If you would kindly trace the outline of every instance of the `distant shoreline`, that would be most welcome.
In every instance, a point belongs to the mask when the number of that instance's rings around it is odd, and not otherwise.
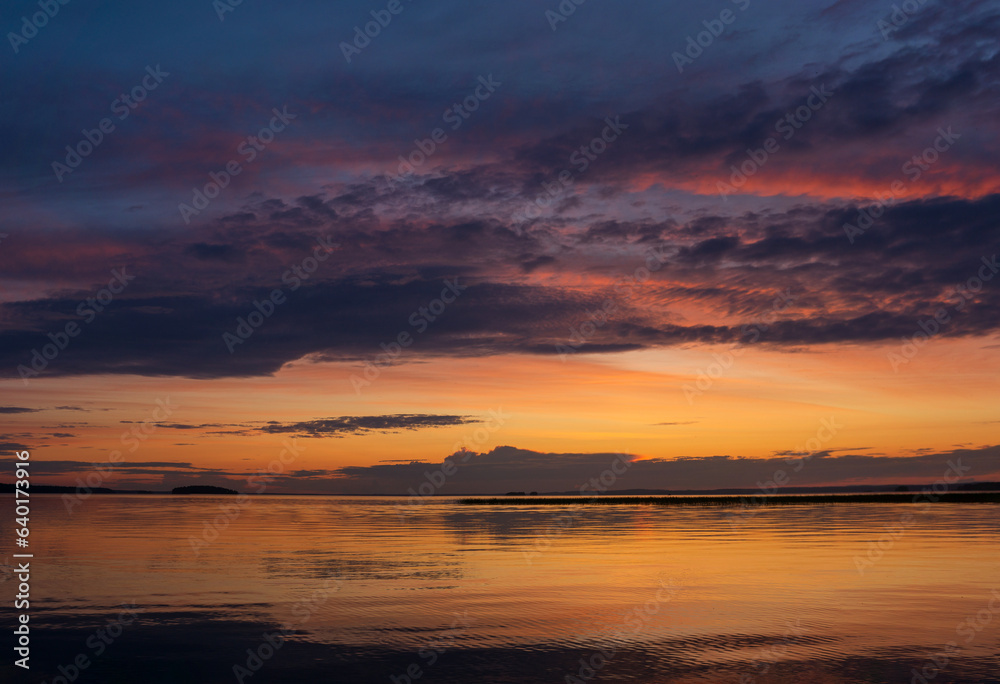
[[[760,501],[765,500],[772,505],[795,503],[862,503],[900,502],[909,497],[926,501],[923,491],[932,491],[929,485],[886,485],[815,487],[786,487],[781,494],[763,494],[760,489],[665,490],[647,490],[639,489],[611,491],[596,495],[592,492],[552,491],[529,495],[515,492],[505,494],[469,492],[422,497],[424,501],[457,499],[463,504],[473,502],[479,505],[529,505],[611,504],[712,505],[736,505],[742,500]],[[984,503],[1000,502],[1000,482],[971,482],[953,485],[950,492],[934,496],[947,503],[952,501]],[[117,490],[101,487],[89,489],[89,494],[170,496],[174,494],[231,496],[240,492],[219,487],[204,489],[200,486],[187,486],[166,490]],[[412,494],[370,493],[270,492],[252,493],[256,497],[308,496],[313,497],[391,498],[412,499]],[[75,494],[78,488],[71,486],[33,484],[30,491],[35,494]],[[0,494],[14,494],[14,484],[0,482]]]
[[[464,498],[457,502],[463,505],[514,506],[548,505],[556,506],[577,505],[642,505],[723,507],[746,504],[750,507],[767,506],[800,505],[889,504],[924,503],[1000,503],[1000,492],[957,492],[939,494],[916,492],[897,493],[770,495],[758,495],[751,497],[735,495],[723,496],[628,496],[600,495],[587,497],[579,496],[554,498],[537,496],[512,497]]]

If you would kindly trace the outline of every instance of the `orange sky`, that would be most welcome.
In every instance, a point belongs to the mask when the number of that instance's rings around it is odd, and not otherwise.
[[[887,360],[889,345],[819,346],[790,352],[749,345],[718,378],[698,386],[699,372],[718,374],[714,353],[725,359],[728,345],[606,355],[573,355],[563,362],[556,357],[509,356],[466,359],[426,359],[389,368],[358,396],[347,381],[357,365],[298,361],[268,378],[199,380],[106,376],[33,381],[30,388],[20,388],[21,402],[36,406],[74,405],[111,409],[105,412],[47,411],[6,417],[9,432],[66,433],[74,437],[44,439],[44,459],[102,461],[112,449],[121,449],[120,434],[131,426],[117,421],[149,419],[159,398],[176,407],[167,424],[295,422],[334,416],[410,413],[457,414],[486,419],[491,408],[509,417],[501,428],[477,442],[475,424],[384,433],[373,432],[336,438],[297,439],[306,447],[294,466],[303,469],[331,469],[395,459],[439,461],[460,443],[481,452],[503,444],[544,452],[629,452],[648,459],[721,455],[760,458],[798,447],[815,434],[822,418],[834,417],[845,428],[823,447],[841,449],[868,447],[874,452],[901,456],[921,449],[946,450],[960,444],[989,444],[996,434],[995,390],[1000,372],[989,338],[960,340],[936,339],[895,374]],[[125,459],[130,462],[189,461],[203,467],[240,470],[262,466],[278,455],[285,434],[221,435],[208,432],[233,428],[181,430],[160,427]]]

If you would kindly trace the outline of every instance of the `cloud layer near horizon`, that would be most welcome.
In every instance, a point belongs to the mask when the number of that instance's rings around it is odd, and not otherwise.
[[[1000,481],[1000,446],[995,445],[903,456],[858,453],[865,449],[779,455],[768,459],[736,458],[729,456],[635,460],[634,455],[606,453],[544,453],[500,445],[486,453],[459,452],[439,462],[382,463],[369,466],[350,466],[329,470],[277,470],[269,474],[266,468],[227,472],[186,462],[124,462],[114,466],[115,482],[111,487],[161,489],[193,483],[229,486],[242,491],[257,492],[264,476],[271,477],[267,491],[290,493],[421,495],[501,494],[511,491],[563,492],[576,491],[592,494],[602,487],[592,483],[608,471],[617,471],[609,491],[633,489],[694,490],[725,489],[758,489],[769,493],[788,488],[826,485],[913,484],[928,485],[947,476],[947,482]],[[74,477],[87,474],[95,466],[83,461],[48,461],[39,463],[38,475],[62,477],[49,483],[71,485]],[[151,486],[149,478],[163,480]]]

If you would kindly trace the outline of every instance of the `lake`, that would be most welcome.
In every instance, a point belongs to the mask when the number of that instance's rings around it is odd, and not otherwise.
[[[30,682],[186,682],[514,683],[529,682],[1000,682],[1000,510],[993,504],[783,506],[734,515],[734,509],[642,506],[468,506],[444,498],[409,508],[398,498],[256,496],[241,508],[230,496],[93,495],[69,514],[56,494],[32,496],[31,660]],[[0,536],[11,539],[13,519],[0,515]],[[4,601],[4,624],[13,625],[16,611]],[[16,582],[5,572],[2,587],[14,589]]]

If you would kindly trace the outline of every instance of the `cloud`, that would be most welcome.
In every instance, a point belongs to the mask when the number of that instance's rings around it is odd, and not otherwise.
[[[110,472],[116,475],[161,475],[165,473],[174,473],[178,471],[196,471],[215,472],[211,469],[201,468],[188,462],[156,461],[148,462],[126,462],[114,463]],[[92,471],[96,465],[92,462],[72,460],[40,460],[32,460],[33,465],[39,464],[37,471],[38,475],[50,476],[55,475],[75,475]],[[17,462],[12,459],[0,459],[0,463],[13,464]],[[107,467],[108,463],[101,463],[101,467]]]
[[[17,143],[0,159],[19,209],[0,256],[6,295],[0,307],[0,367],[9,379],[68,322],[82,323],[76,307],[106,283],[110,269],[127,266],[138,278],[46,367],[43,377],[113,374],[202,378],[267,376],[300,359],[361,364],[411,326],[410,317],[457,277],[467,288],[401,358],[553,353],[593,311],[612,301],[616,311],[579,349],[602,353],[742,341],[744,326],[767,311],[776,294],[789,290],[798,298],[762,336],[762,343],[792,351],[808,345],[897,341],[947,302],[1000,244],[996,159],[1000,10],[989,3],[966,1],[927,6],[884,42],[873,21],[886,10],[850,0],[802,2],[782,15],[789,28],[776,37],[764,14],[747,13],[730,36],[715,43],[681,79],[668,55],[704,20],[696,4],[673,6],[666,26],[656,2],[588,11],[573,18],[576,29],[553,42],[547,25],[525,7],[474,13],[457,3],[440,10],[461,29],[430,53],[405,36],[350,66],[303,58],[292,84],[280,60],[262,70],[226,35],[203,40],[208,30],[146,8],[136,20],[151,26],[170,25],[183,37],[163,60],[187,76],[182,89],[171,76],[142,106],[143,126],[123,126],[65,182],[87,184],[88,198],[71,191],[39,196],[40,177],[55,183],[41,158],[79,138],[81,127],[106,116],[106,105],[134,76],[78,47],[49,89],[72,106],[8,107],[0,121]],[[439,124],[444,107],[463,98],[477,74],[499,69],[486,50],[456,61],[439,57],[469,41],[520,46],[504,60],[503,87],[416,172],[387,187],[399,156]],[[300,118],[189,227],[178,227],[177,203],[234,155],[234,148],[270,108],[287,102]],[[852,245],[842,229],[875,192],[885,191],[907,162],[949,125],[963,137]],[[940,334],[954,337],[991,335],[1000,329],[1000,288],[990,284]],[[775,134],[782,148],[734,195],[721,202],[717,183]],[[313,42],[309,6],[290,10],[271,47],[306,57]],[[278,287],[288,299],[251,337],[231,350],[222,339]],[[229,45],[230,70],[257,69],[253,87],[240,80],[215,82],[201,69],[208,46]],[[343,246],[293,291],[284,276],[326,235]],[[610,114],[629,126],[584,170],[569,160],[602,131]],[[789,139],[776,132],[776,123],[809,100],[817,87],[834,93]],[[11,100],[35,96],[38,64],[12,73]],[[655,246],[666,260],[640,287],[625,285]],[[626,34],[638,52],[624,53],[584,29]],[[533,221],[513,218],[539,195],[548,204]],[[415,28],[441,19],[418,10],[406,18]],[[114,32],[99,20],[88,35],[95,41]],[[337,5],[345,18],[365,14],[360,4]],[[77,97],[96,83],[107,97]],[[573,180],[549,195],[565,169]]]
[[[22,407],[4,406],[0,406],[0,414],[12,414],[31,413],[40,411],[41,409],[26,408]]]
[[[186,243],[133,245],[146,286],[139,281],[114,302],[41,372],[44,376],[113,373],[204,378],[267,375],[298,359],[362,363],[383,352],[381,347],[406,331],[415,338],[401,362],[428,356],[487,356],[501,354],[552,354],[592,312],[610,303],[614,311],[580,349],[597,353],[746,340],[745,326],[772,311],[775,297],[786,291],[796,298],[760,337],[773,347],[797,349],[803,345],[894,340],[918,330],[917,323],[943,307],[955,310],[955,291],[995,263],[995,246],[1000,243],[1000,194],[974,199],[944,197],[895,203],[852,246],[846,238],[842,224],[856,220],[857,204],[830,203],[732,216],[710,214],[685,222],[596,220],[573,231],[542,228],[521,234],[494,220],[443,223],[433,229],[403,221],[384,227],[351,223],[337,239],[345,246],[293,292],[281,276],[316,243],[313,230],[273,221],[264,201],[237,232],[223,227],[215,240],[227,239],[247,260],[217,263],[202,272],[200,262],[183,261]],[[2,304],[4,322],[0,331],[0,366],[9,377],[46,341],[45,333],[80,320],[74,309],[92,290]],[[1000,331],[1000,288],[988,281],[941,331],[943,336],[981,336]],[[283,288],[287,301],[232,353],[223,338],[276,288]],[[421,334],[413,325],[414,316],[456,281],[464,290]],[[689,324],[672,312],[679,302],[687,302],[710,314],[713,324]],[[316,199],[301,198],[294,207],[313,220],[322,220]],[[187,291],[190,277],[204,278],[204,292]],[[655,266],[639,283],[633,274],[649,265]],[[538,261],[543,254],[559,254],[558,258]],[[589,286],[569,285],[587,278]],[[280,203],[280,214],[293,206]]]
[[[372,432],[394,432],[400,430],[413,430],[425,428],[459,425],[480,422],[469,416],[413,414],[394,414],[374,416],[345,416],[282,424],[273,420],[259,429],[264,433],[294,433],[300,436],[307,437],[336,436]]]
[[[968,469],[964,478],[986,481],[1000,476],[1000,445],[900,457],[822,452],[813,455],[797,473],[787,458],[750,459],[721,456],[667,459],[633,460],[626,473],[617,478],[614,489],[694,490],[756,487],[758,483],[771,481],[780,470],[788,476],[787,486],[803,486],[892,483],[930,483],[943,476],[955,462]],[[543,453],[503,446],[483,454],[456,454],[449,458],[458,470],[438,491],[443,494],[482,493],[504,493],[508,491],[578,491],[581,486],[600,476],[619,455],[611,453],[577,454]],[[344,479],[330,481],[330,485],[343,492],[375,491],[403,494],[427,481],[427,473],[441,472],[441,463],[406,463],[341,468],[334,473]]]
[[[630,463],[625,473],[617,476],[613,489],[657,489],[677,491],[717,489],[755,489],[777,477],[787,480],[784,487],[890,484],[928,484],[959,471],[963,481],[1000,481],[1000,445],[923,451],[909,457],[856,453],[865,447],[814,453],[796,472],[797,454],[780,454],[770,458],[738,458],[730,456],[689,457],[639,460],[635,455],[612,453],[546,453],[500,445],[487,453],[458,452],[446,458],[452,464],[443,470],[444,462],[406,461],[329,469],[311,468],[274,475],[268,491],[359,495],[368,494],[411,495],[428,481],[439,481],[443,472],[451,473],[435,491],[440,495],[501,494],[511,491],[575,492],[601,474],[622,459]],[[113,489],[163,487],[149,482],[169,482],[171,487],[191,482],[190,478],[247,490],[246,479],[258,473],[257,469],[225,470],[195,466],[189,462],[154,461],[116,464]],[[35,461],[37,475],[74,477],[93,469],[93,463],[69,460]]]

